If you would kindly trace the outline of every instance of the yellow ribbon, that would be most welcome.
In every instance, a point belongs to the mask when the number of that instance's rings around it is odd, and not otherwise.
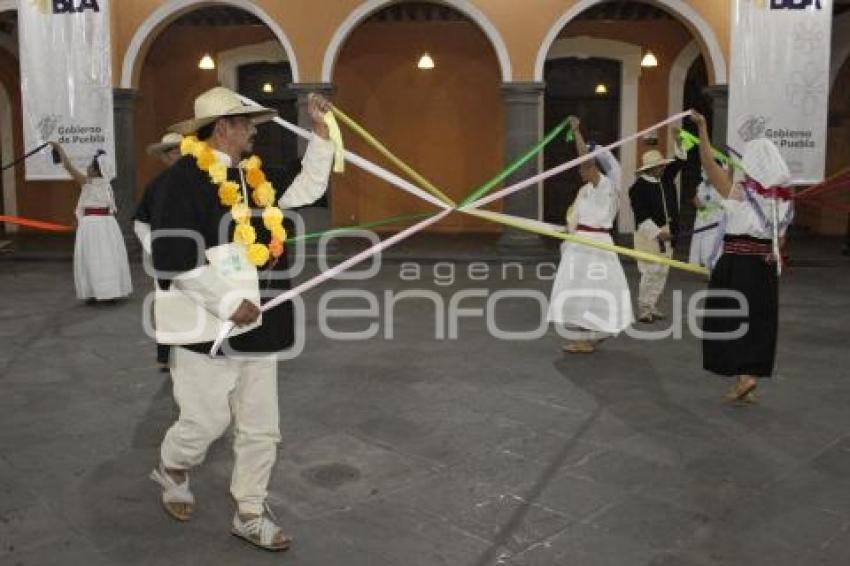
[[[423,188],[444,202],[452,206],[456,206],[456,203],[430,182],[396,156],[380,142],[362,127],[336,107],[332,106],[330,111],[371,146],[394,164]]]
[[[333,171],[336,173],[343,173],[345,169],[344,151],[344,146],[341,131],[333,113],[329,111],[324,114],[324,121],[328,128],[330,140],[334,145],[334,160]]]
[[[557,230],[548,224],[525,218],[474,208],[474,202],[467,207],[457,208],[457,204],[421,175],[395,155],[367,131],[335,106],[331,106],[331,112],[375,149],[399,168],[426,190],[461,212],[487,220],[519,229],[611,252],[647,262],[665,265],[677,269],[701,275],[709,275],[709,270],[702,266],[671,259],[664,256],[584,238]],[[333,139],[333,126],[328,125]],[[327,123],[329,113],[325,117]]]
[[[460,211],[468,214],[505,225],[531,232],[599,249],[634,258],[642,261],[665,265],[685,271],[702,275],[709,275],[709,270],[704,267],[671,259],[663,256],[584,238],[571,234],[559,231],[543,223],[524,218],[504,214],[491,211],[468,208]]]

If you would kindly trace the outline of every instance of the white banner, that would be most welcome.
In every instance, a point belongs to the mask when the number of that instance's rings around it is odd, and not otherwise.
[[[32,150],[47,141],[59,141],[76,167],[84,172],[98,150],[105,150],[109,171],[103,171],[106,177],[115,171],[111,66],[110,23],[107,0],[20,0],[18,13],[24,141],[24,151]],[[60,165],[54,164],[49,148],[26,160],[26,179],[31,180],[67,179],[68,175]]]
[[[732,17],[731,72],[729,84],[729,120],[728,143],[734,150],[741,151],[746,142],[761,137],[769,138],[779,147],[789,166],[794,184],[814,184],[824,179],[826,154],[830,51],[833,0],[734,0]]]

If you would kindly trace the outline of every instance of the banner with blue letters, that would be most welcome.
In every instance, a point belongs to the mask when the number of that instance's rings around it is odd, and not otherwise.
[[[729,119],[728,144],[739,152],[749,140],[764,137],[770,139],[779,147],[791,170],[794,184],[812,184],[822,181],[825,173],[833,0],[734,0],[729,89]]]
[[[84,172],[98,150],[105,150],[109,172],[115,172],[109,5],[107,0],[20,0],[18,9],[24,148],[27,152],[48,141],[59,141],[77,168]],[[54,163],[50,151],[44,150],[26,161],[26,179],[31,180],[67,179],[68,175],[61,166]]]

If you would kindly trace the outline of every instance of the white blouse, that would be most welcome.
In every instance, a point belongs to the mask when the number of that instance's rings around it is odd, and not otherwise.
[[[113,215],[117,212],[117,208],[115,204],[114,194],[111,185],[106,179],[101,177],[89,179],[82,187],[80,196],[76,206],[75,213],[78,220],[83,218],[85,208],[108,208]]]
[[[747,194],[741,184],[736,184],[728,198],[722,201],[725,214],[725,233],[731,235],[747,235],[761,239],[773,239],[773,203],[774,199],[765,197],[751,191]],[[791,201],[781,199],[777,199],[779,227],[779,237],[784,235],[793,218],[794,211]]]
[[[571,208],[572,212],[568,220],[570,231],[574,231],[579,224],[600,228],[611,229],[619,207],[618,195],[613,184],[609,178],[604,175],[600,174],[600,183],[594,187],[591,183],[587,183],[580,189],[575,201]]]

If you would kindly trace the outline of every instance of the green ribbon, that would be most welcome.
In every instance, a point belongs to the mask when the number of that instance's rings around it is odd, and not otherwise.
[[[396,216],[376,221],[363,224],[337,228],[288,238],[284,242],[289,243],[302,240],[311,240],[319,238],[327,234],[333,234],[372,228],[386,225],[420,219],[432,216],[434,213],[422,213],[420,214]]]
[[[688,152],[695,147],[700,145],[700,139],[693,134],[683,129],[681,129],[679,134],[681,146],[684,151]],[[736,160],[728,156],[716,148],[712,148],[714,157],[725,164],[729,164],[734,167],[740,170],[744,170],[743,165]]]
[[[481,198],[509,176],[524,165],[538,154],[562,132],[567,128],[567,142],[571,141],[575,138],[567,118],[554,128],[540,141],[529,149],[517,159],[494,177],[477,188],[460,203],[459,208],[464,207]]]
[[[477,188],[460,204],[458,208],[468,205],[482,197],[537,155],[560,134],[566,130],[566,142],[573,142],[575,137],[568,120],[565,119],[554,127],[547,135],[494,177]],[[403,222],[422,219],[433,215],[433,213],[423,213],[419,214],[396,216],[368,223],[338,228],[287,238],[285,243],[291,243],[296,241],[317,239],[327,234],[334,234],[373,228]]]

